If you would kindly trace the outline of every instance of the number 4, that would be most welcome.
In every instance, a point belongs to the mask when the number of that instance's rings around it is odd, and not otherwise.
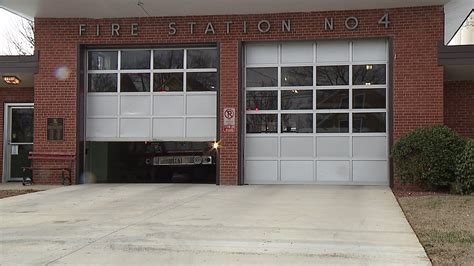
[[[384,25],[385,28],[388,28],[390,23],[391,23],[389,19],[389,15],[388,13],[384,13],[386,14],[382,17],[381,18],[378,22],[378,24],[383,25]]]

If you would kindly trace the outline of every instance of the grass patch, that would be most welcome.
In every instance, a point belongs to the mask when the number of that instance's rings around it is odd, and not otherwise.
[[[461,244],[465,244],[470,245],[474,244],[474,234],[468,231],[453,231],[443,232],[435,230],[431,230],[430,232],[426,233],[424,237],[428,238],[429,239],[434,242],[440,243]]]
[[[432,198],[434,199],[427,200],[425,204],[427,208],[432,208],[434,209],[442,206],[444,201],[439,198]]]
[[[474,196],[436,195],[430,195],[426,196],[406,196],[398,197],[401,206],[406,216],[419,238],[427,253],[434,265],[471,265],[474,260]]]

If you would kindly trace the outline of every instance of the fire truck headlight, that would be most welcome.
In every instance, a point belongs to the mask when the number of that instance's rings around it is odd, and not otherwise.
[[[212,148],[217,150],[219,147],[219,143],[218,142],[214,142],[212,146]]]

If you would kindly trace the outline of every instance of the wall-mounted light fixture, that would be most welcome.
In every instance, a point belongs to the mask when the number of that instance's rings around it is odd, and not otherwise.
[[[4,76],[2,77],[5,83],[9,84],[10,85],[16,85],[20,84],[21,80],[17,77],[16,76],[12,76],[8,75],[10,76]]]

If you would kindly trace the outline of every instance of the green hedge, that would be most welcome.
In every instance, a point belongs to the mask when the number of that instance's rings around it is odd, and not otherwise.
[[[474,139],[470,139],[466,144],[463,153],[459,157],[457,162],[456,171],[456,181],[454,185],[454,190],[453,192],[461,194],[469,194],[474,193]]]
[[[394,160],[395,174],[400,178],[403,183],[419,184],[437,189],[442,188],[447,188],[455,179],[456,164],[458,157],[462,152],[466,141],[460,136],[446,126],[438,125],[430,127],[416,129],[401,137],[395,144],[392,150],[392,156]]]

